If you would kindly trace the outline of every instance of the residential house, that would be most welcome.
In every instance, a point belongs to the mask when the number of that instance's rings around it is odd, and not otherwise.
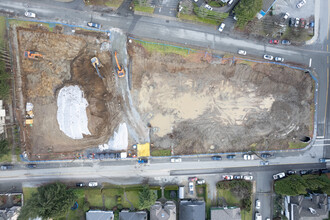
[[[145,211],[131,212],[127,211],[129,210],[122,210],[119,214],[119,220],[147,220],[147,214]]]
[[[258,19],[259,19],[265,16],[271,8],[276,2],[278,0],[263,0],[263,3],[261,11],[257,14]]]
[[[113,211],[109,211],[93,210],[88,210],[90,211],[86,212],[86,220],[114,220],[114,216]]]
[[[285,199],[285,213],[286,217],[290,220],[319,220],[328,219],[328,215],[329,211],[328,206],[328,196],[325,194],[311,194],[310,196],[306,197],[302,195],[296,196],[286,196]]]
[[[153,205],[150,209],[150,220],[176,220],[176,213],[177,215],[176,208],[176,204],[172,201],[167,201],[163,206],[161,202],[157,201],[156,200],[155,205]]]
[[[239,207],[211,207],[211,220],[241,220],[241,211]]]
[[[182,200],[180,201],[179,212],[179,220],[205,220],[205,202],[200,200]]]

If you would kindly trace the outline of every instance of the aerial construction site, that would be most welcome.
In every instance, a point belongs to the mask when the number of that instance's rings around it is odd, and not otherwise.
[[[240,61],[236,62],[199,51],[183,54],[173,53],[150,47],[138,40],[132,40],[118,30],[111,30],[111,38],[109,33],[77,29],[73,31],[69,27],[57,26],[51,31],[46,28],[32,24],[24,27],[12,25],[9,32],[15,60],[15,76],[16,116],[21,128],[22,153],[31,160],[62,158],[70,158],[73,154],[85,155],[87,151],[92,152],[125,151],[135,144],[151,143],[151,150],[170,149],[174,155],[258,150],[285,149],[297,143],[305,136],[310,137],[313,132],[313,81],[309,75],[301,71],[278,65]]]

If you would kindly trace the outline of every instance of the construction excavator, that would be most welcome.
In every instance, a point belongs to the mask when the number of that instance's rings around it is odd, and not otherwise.
[[[120,66],[117,58],[117,51],[115,51],[115,57],[117,66],[116,67],[116,71],[118,75],[119,78],[120,76],[120,78],[125,76],[125,71],[121,65]]]
[[[100,68],[101,66],[99,59],[97,57],[93,57],[91,60],[91,62],[93,66],[96,70],[98,74],[98,75],[102,80],[103,78],[100,74],[99,70],[99,66]]]
[[[43,56],[39,53],[35,51],[24,51],[24,56],[30,59],[33,59],[38,60],[40,56],[42,58]]]

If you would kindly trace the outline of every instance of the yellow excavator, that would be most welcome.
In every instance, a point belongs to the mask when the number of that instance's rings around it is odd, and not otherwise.
[[[117,66],[116,67],[116,71],[118,75],[119,78],[120,76],[120,78],[125,76],[125,72],[124,68],[120,65],[119,64],[117,57],[117,51],[115,51],[115,57]]]
[[[99,66],[101,66],[99,59],[97,57],[93,57],[91,60],[91,62],[93,66],[96,70],[98,74],[98,76],[102,79],[103,78],[100,74],[99,70]]]

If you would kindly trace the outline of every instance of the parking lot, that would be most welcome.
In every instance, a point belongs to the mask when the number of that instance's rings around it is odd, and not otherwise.
[[[273,13],[276,14],[282,14],[289,13],[290,15],[290,17],[299,18],[309,18],[309,17],[314,15],[314,8],[315,8],[314,4],[315,4],[314,0],[307,0],[305,5],[298,9],[296,6],[300,1],[301,0],[277,0],[277,2],[273,5],[274,9]]]

